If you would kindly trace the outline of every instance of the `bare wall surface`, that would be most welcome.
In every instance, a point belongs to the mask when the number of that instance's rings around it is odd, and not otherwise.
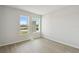
[[[55,12],[52,12],[47,14],[43,16],[42,23],[42,32],[43,36],[52,40],[66,44],[74,47],[79,48],[79,6],[70,6],[68,7],[67,7],[60,9]]]

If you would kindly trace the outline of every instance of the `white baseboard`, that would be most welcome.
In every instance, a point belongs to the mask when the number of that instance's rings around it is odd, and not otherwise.
[[[50,40],[63,44],[68,46],[72,46],[71,47],[79,49],[79,46],[74,45],[61,41],[57,40],[57,39],[52,37],[48,35],[42,34],[42,38],[43,37]]]
[[[8,42],[4,44],[1,44],[0,47],[3,46],[9,45],[21,42],[26,41],[31,39],[26,39],[28,40],[25,39],[23,40],[18,40],[14,42]]]

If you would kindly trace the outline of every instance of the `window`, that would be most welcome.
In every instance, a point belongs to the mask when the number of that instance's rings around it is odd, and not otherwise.
[[[28,30],[28,16],[20,16],[20,33],[24,35],[25,34],[27,34]]]
[[[33,16],[32,19],[33,31],[34,32],[40,32],[40,21],[41,17],[39,16]]]

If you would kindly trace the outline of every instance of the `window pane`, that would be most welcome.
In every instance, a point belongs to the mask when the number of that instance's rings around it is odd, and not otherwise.
[[[20,16],[20,32],[22,35],[26,35],[28,32],[28,24],[29,22],[28,23],[28,19],[29,21],[28,16]]]
[[[20,25],[27,25],[28,23],[28,16],[20,16]]]
[[[33,16],[32,19],[33,31],[34,32],[40,32],[40,21],[41,17],[39,16]]]

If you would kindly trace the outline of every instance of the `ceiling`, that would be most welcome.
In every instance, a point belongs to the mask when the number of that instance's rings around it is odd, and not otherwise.
[[[67,5],[8,5],[11,7],[20,9],[34,13],[41,15],[47,14],[47,13],[56,11],[57,10],[66,6]]]

